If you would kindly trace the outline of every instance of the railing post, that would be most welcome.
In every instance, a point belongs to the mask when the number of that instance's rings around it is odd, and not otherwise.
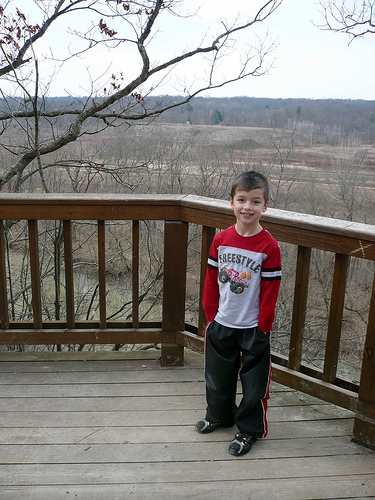
[[[106,329],[106,280],[105,257],[105,220],[98,220],[98,253],[99,275],[99,310],[100,318],[99,320],[101,329]]]
[[[204,324],[206,320],[202,304],[203,291],[206,272],[207,266],[207,262],[212,241],[216,233],[216,229],[211,227],[203,226],[202,231],[201,256],[200,283],[199,313],[198,324],[198,335],[203,336],[204,334]]]
[[[74,286],[73,263],[72,236],[72,223],[68,220],[64,220],[63,223],[64,245],[65,276],[66,294],[67,323],[67,329],[74,329],[75,325],[74,298]]]
[[[8,306],[7,293],[6,270],[5,248],[4,227],[3,220],[0,220],[0,325],[1,329],[5,329],[9,328],[9,317]]]
[[[374,276],[373,287],[369,312],[367,332],[366,336],[360,383],[359,389],[357,411],[354,422],[353,435],[353,441],[370,448],[375,449],[375,274]]]
[[[38,220],[28,220],[29,238],[30,263],[31,277],[32,300],[33,316],[33,321],[34,329],[38,330],[42,328],[42,317],[41,294],[41,288],[40,271],[39,258],[38,235]]]
[[[139,328],[139,220],[133,220],[132,227],[132,324],[133,328]]]
[[[311,255],[311,247],[298,246],[298,250],[296,272],[294,298],[290,344],[289,353],[288,368],[295,370],[299,370],[301,366],[303,339],[305,325],[306,309],[308,294],[309,275]]]
[[[176,333],[185,329],[185,305],[186,283],[187,255],[188,231],[188,224],[180,221],[165,221],[164,244],[164,263],[163,286],[163,307],[162,330]],[[181,366],[184,362],[184,349],[181,345],[167,343],[169,344],[162,344],[161,360],[162,366]]]
[[[330,383],[334,383],[336,378],[337,368],[339,356],[340,342],[344,304],[345,298],[346,284],[349,262],[349,255],[336,254],[331,299],[330,311],[327,336],[326,348],[322,380]]]

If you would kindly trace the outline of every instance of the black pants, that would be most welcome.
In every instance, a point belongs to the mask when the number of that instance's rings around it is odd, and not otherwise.
[[[240,432],[260,437],[266,437],[268,428],[266,416],[271,370],[270,343],[270,333],[264,334],[258,327],[245,329],[235,329],[226,327],[214,321],[208,325],[205,341],[205,373],[207,406],[206,419],[212,422],[220,422],[225,426],[232,426],[235,422]],[[239,372],[243,394],[239,405],[236,404],[236,391]]]

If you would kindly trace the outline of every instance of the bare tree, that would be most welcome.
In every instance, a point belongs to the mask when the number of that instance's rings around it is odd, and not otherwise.
[[[364,219],[368,216],[366,209],[368,202],[366,195],[366,181],[367,173],[365,167],[368,153],[365,147],[361,146],[357,139],[349,137],[336,152],[331,161],[333,166],[333,171],[337,180],[330,185],[330,190],[337,204],[336,211],[336,215],[351,221]],[[358,186],[362,186],[363,195],[358,196]]]
[[[15,0],[8,0],[0,8],[0,75],[2,99],[0,103],[0,130],[3,148],[8,151],[8,165],[0,175],[0,190],[35,160],[43,189],[49,190],[44,174],[43,158],[87,134],[98,134],[108,128],[124,123],[131,124],[138,120],[152,119],[168,109],[187,103],[198,94],[250,76],[260,76],[268,71],[268,56],[275,46],[268,38],[253,45],[241,56],[241,64],[236,66],[235,73],[221,73],[222,58],[234,49],[235,42],[245,30],[249,31],[271,15],[283,0],[264,0],[248,21],[239,16],[231,23],[222,21],[220,31],[210,36],[202,32],[190,42],[189,47],[176,52],[161,61],[162,55],[155,44],[162,30],[168,28],[172,17],[185,21],[187,31],[196,14],[189,14],[185,2],[180,0],[40,0],[33,2],[34,13],[29,15],[19,10]],[[102,78],[92,77],[90,92],[85,98],[72,98],[58,107],[47,99],[51,82],[51,61],[58,71],[79,57],[94,56],[103,46],[108,47],[111,59],[117,54],[124,59],[124,68],[130,61],[131,67],[126,71],[115,73],[101,67]],[[178,101],[170,99],[155,101],[148,98],[161,82],[172,73],[180,78],[182,95]],[[202,57],[206,58],[205,77],[198,86],[183,81],[183,69],[185,61],[195,61]],[[54,28],[64,31],[64,52],[58,42],[58,37],[48,38]],[[42,43],[47,37],[51,47],[48,55],[43,54]],[[49,67],[49,76],[43,73],[45,67]],[[136,62],[132,63],[134,54],[138,57]],[[36,19],[32,22],[28,20],[31,15]],[[166,42],[173,47],[173,39]]]
[[[324,17],[324,24],[319,27],[322,29],[343,33],[347,33],[350,37],[351,41],[358,37],[362,37],[370,33],[375,33],[375,0],[364,0],[360,1],[354,0],[320,0],[319,4],[322,8],[322,13]]]

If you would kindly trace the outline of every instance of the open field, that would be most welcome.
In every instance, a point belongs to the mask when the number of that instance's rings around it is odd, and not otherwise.
[[[88,191],[116,192],[121,191],[143,193],[186,193],[228,200],[230,181],[236,173],[249,169],[256,169],[267,175],[271,183],[271,207],[324,216],[375,224],[375,144],[361,144],[357,135],[314,135],[304,130],[296,130],[244,127],[151,123],[147,125],[136,125],[126,130],[107,130],[99,143],[91,137],[82,138],[81,143],[100,167],[105,167],[101,174],[113,175],[121,170],[122,186],[114,177],[101,184],[93,182]],[[81,171],[83,176],[88,172]]]
[[[312,177],[315,181],[325,183],[333,182],[337,167],[337,161],[353,162],[351,166],[363,179],[368,187],[375,187],[375,144],[361,144],[355,136],[351,137],[343,135],[338,144],[329,144],[329,136],[325,140],[318,136],[314,138],[310,134],[291,130],[266,128],[198,125],[166,124],[137,125],[127,131],[122,137],[125,145],[128,139],[134,150],[134,145],[138,144],[140,148],[154,151],[163,146],[173,145],[181,148],[186,148],[191,157],[212,154],[217,150],[230,152],[236,161],[242,163],[248,161],[251,167],[261,163],[274,165],[281,162],[289,174],[292,170],[298,177],[298,182],[310,182]],[[109,131],[104,140],[107,144],[116,141],[116,131]],[[85,143],[94,139],[86,138]],[[338,143],[337,137],[333,141]]]

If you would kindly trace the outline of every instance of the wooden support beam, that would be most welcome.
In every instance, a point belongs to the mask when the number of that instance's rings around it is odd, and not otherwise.
[[[67,329],[74,329],[75,323],[74,289],[73,266],[72,234],[72,225],[71,221],[64,220],[63,223],[64,249],[65,275],[66,298],[67,318]]]
[[[71,330],[64,328],[60,329],[52,328],[54,329],[42,328],[44,329],[10,330],[1,330],[1,345],[22,345],[85,344],[153,344],[164,343],[167,345],[174,345],[176,337],[175,332],[166,332],[159,328],[150,328],[128,329],[114,328],[110,329],[92,328],[78,328]]]
[[[336,377],[339,354],[342,322],[345,297],[347,275],[349,264],[349,255],[337,254],[336,255],[332,287],[330,311],[328,326],[326,347],[322,380],[327,382],[334,383]]]
[[[294,298],[292,321],[289,354],[288,368],[292,369],[299,370],[302,360],[302,356],[303,338],[305,325],[306,309],[307,302],[309,277],[311,254],[311,248],[302,246],[298,246]]]
[[[29,242],[30,263],[31,279],[32,301],[34,329],[38,329],[42,328],[42,318],[41,295],[41,282],[40,271],[39,256],[38,233],[38,221],[34,220],[28,220]]]
[[[98,220],[98,252],[99,274],[99,298],[100,328],[105,330],[106,326],[106,280],[105,257],[105,220]]]
[[[338,387],[330,383],[321,381],[309,376],[279,365],[273,363],[272,368],[272,378],[274,381],[313,396],[317,398],[348,409],[352,411],[355,411],[357,407],[357,395],[356,393],[346,389]]]
[[[132,322],[133,328],[139,328],[139,221],[134,220],[132,224]]]
[[[201,257],[200,280],[199,303],[198,333],[199,335],[204,336],[204,327],[206,320],[202,304],[203,291],[206,272],[207,266],[207,262],[212,241],[214,237],[216,232],[215,228],[204,226],[202,228]]]
[[[375,449],[375,357],[375,272],[374,275],[373,286],[369,311],[367,331],[365,343],[359,391],[359,402],[357,412],[355,419],[353,432],[355,441],[364,446]]]
[[[177,221],[165,221],[164,246],[163,305],[163,312],[162,325],[163,331],[172,332],[176,335],[178,331],[184,330],[185,314],[186,279],[187,261],[188,229],[188,223]],[[175,341],[173,344],[163,344],[161,360],[163,366],[172,365],[183,365],[184,361],[183,350],[185,349]]]
[[[204,340],[202,336],[187,331],[177,332],[177,342],[188,349],[204,354]]]
[[[5,260],[6,252],[5,246],[4,227],[3,220],[0,220],[0,325],[1,329],[5,329],[9,327],[9,316],[8,305],[7,292],[6,269],[6,258]]]

